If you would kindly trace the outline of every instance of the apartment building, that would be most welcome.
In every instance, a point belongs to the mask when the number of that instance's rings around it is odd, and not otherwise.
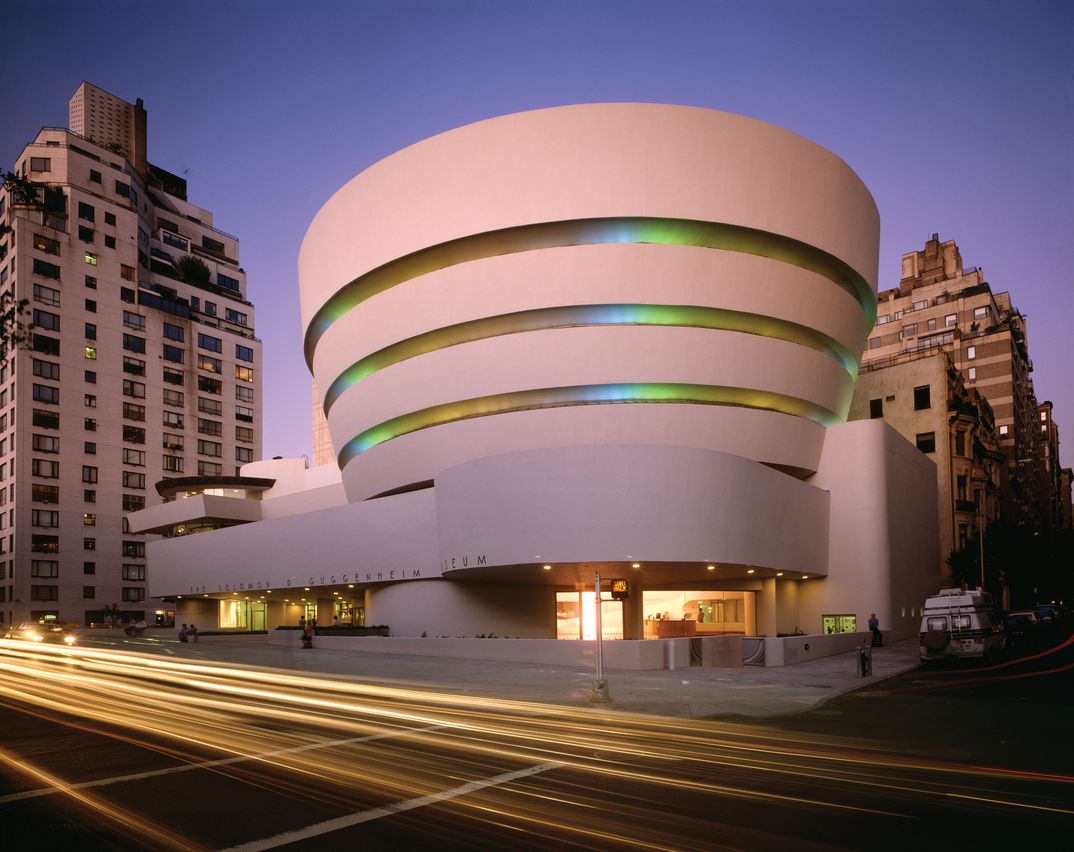
[[[1064,484],[1063,470],[1060,464],[1058,428],[1053,419],[1053,402],[1045,401],[1040,404],[1038,412],[1043,463],[1041,467],[1042,481],[1042,491],[1046,498],[1046,505],[1049,512],[1049,530],[1055,532],[1070,528],[1068,519],[1071,494],[1069,483]]]
[[[167,619],[170,613],[146,597],[145,536],[131,534],[124,515],[163,501],[154,488],[160,480],[196,476],[226,476],[261,455],[261,345],[254,334],[254,308],[247,300],[237,238],[215,228],[212,213],[188,201],[186,180],[148,162],[146,156],[147,114],[140,100],[133,105],[85,82],[70,100],[70,128],[43,128],[15,159],[13,173],[37,195],[32,202],[11,183],[0,197],[0,221],[9,228],[0,239],[0,290],[25,301],[32,326],[25,342],[4,347],[0,379],[0,621],[9,623],[49,616],[84,625],[108,620]]]
[[[979,392],[992,408],[999,450],[1005,456],[999,470],[1000,518],[1039,530],[1048,529],[1051,511],[1043,474],[1045,462],[1039,411],[1031,375],[1034,366],[1029,356],[1025,317],[1013,306],[1009,292],[993,292],[980,267],[965,268],[955,240],[942,241],[934,233],[923,249],[902,255],[902,277],[897,287],[878,293],[878,315],[860,364],[865,374],[904,362],[910,353],[923,353],[935,349],[943,350],[967,387]],[[902,432],[912,442],[917,433]]]

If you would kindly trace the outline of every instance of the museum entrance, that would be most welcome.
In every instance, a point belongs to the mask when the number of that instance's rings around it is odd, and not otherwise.
[[[571,592],[557,592],[556,597],[556,639],[596,639],[595,591],[573,591]],[[623,639],[623,601],[602,599],[601,606],[602,638],[607,639]]]

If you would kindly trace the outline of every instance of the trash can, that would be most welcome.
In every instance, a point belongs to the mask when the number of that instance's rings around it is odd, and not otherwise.
[[[862,678],[867,677],[872,675],[872,663],[871,658],[872,654],[872,650],[871,646],[863,646],[858,648],[857,661],[857,677]]]

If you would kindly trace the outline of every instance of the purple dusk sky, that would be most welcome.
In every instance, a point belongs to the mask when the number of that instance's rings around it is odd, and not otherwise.
[[[891,0],[750,0],[618,0],[419,0],[147,2],[143,0],[6,0],[0,71],[0,164],[6,169],[42,125],[67,126],[67,100],[83,78],[130,102],[143,97],[149,116],[150,161],[189,178],[190,201],[214,212],[217,227],[238,236],[265,353],[265,456],[310,453],[310,391],[301,351],[296,268],[298,247],[313,216],[334,191],[358,172],[404,146],[456,126],[510,112],[579,102],[652,101],[716,108],[766,120],[818,142],[846,160],[874,194],[882,219],[880,287],[897,285],[902,252],[920,249],[933,231],[958,242],[966,266],[981,266],[995,291],[1007,290],[1027,317],[1037,396],[1054,402],[1064,444],[1063,464],[1074,463],[1074,244],[1074,4],[1066,0]]]

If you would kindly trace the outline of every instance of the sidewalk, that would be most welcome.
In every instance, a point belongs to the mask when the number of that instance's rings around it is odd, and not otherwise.
[[[345,676],[369,682],[464,695],[574,706],[591,706],[593,670],[560,666],[382,654],[363,652],[270,647],[263,636],[206,637],[194,644],[182,644],[167,635],[126,641],[122,636],[99,637],[132,651],[157,652],[210,662],[242,664]],[[769,717],[806,711],[833,697],[916,667],[919,663],[919,645],[915,638],[873,649],[873,677],[857,678],[855,651],[785,667],[747,667],[736,669],[691,667],[673,670],[635,671],[604,669],[612,701],[602,705],[605,709],[677,717],[704,718],[731,715]],[[98,645],[97,637],[87,637],[86,646]]]

